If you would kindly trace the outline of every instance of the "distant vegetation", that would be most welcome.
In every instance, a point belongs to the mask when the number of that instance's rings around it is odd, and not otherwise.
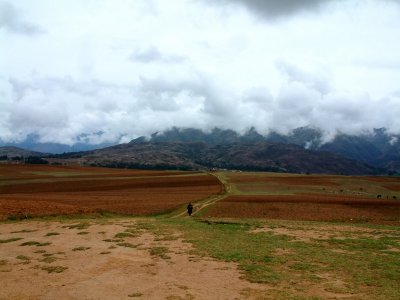
[[[259,171],[301,173],[319,173],[349,175],[358,174],[362,175],[383,174],[395,175],[400,174],[400,136],[387,133],[384,129],[376,129],[373,133],[354,136],[339,134],[332,141],[324,142],[323,133],[318,129],[303,127],[294,130],[286,136],[273,131],[265,135],[261,135],[254,128],[241,135],[232,130],[224,130],[216,128],[209,132],[189,128],[185,129],[176,128],[160,133],[153,134],[150,138],[140,137],[126,144],[121,144],[95,150],[84,151],[66,152],[59,154],[48,154],[30,151],[14,147],[0,147],[0,161],[26,162],[36,164],[45,162],[34,157],[39,157],[54,165],[67,164],[78,164],[116,168],[155,170],[194,170],[223,169],[247,171]]]

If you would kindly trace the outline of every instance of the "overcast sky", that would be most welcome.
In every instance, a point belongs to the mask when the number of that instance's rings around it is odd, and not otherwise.
[[[400,133],[400,0],[121,0],[33,0],[0,0],[0,139],[7,142],[24,140],[28,134],[38,134],[43,142],[74,143],[79,135],[85,134],[89,143],[128,141],[133,138],[173,127],[192,127],[208,130],[214,127],[229,128],[243,132],[254,126],[261,134],[274,130],[285,133],[296,127],[309,126],[322,128],[330,137],[337,132],[358,133],[385,126],[391,133]]]

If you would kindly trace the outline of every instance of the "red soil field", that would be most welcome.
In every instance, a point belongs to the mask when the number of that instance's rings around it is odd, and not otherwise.
[[[109,212],[141,215],[162,213],[176,208],[186,203],[202,199],[222,191],[222,186],[216,178],[210,175],[190,172],[141,171],[129,170],[119,170],[100,168],[60,167],[44,166],[19,166],[15,169],[9,166],[0,166],[0,218],[7,218],[7,216],[22,216],[20,217],[65,214],[87,213],[94,212]],[[61,176],[59,172],[70,172],[93,173],[93,175],[72,176],[68,173],[66,177],[54,177],[53,175]],[[29,174],[30,178],[26,178],[24,172],[49,172],[49,174]],[[5,170],[12,171],[10,176]]]
[[[400,185],[384,185],[385,188],[389,190],[396,191],[400,191]]]
[[[180,175],[182,171],[162,171],[140,170],[116,169],[79,166],[58,166],[40,165],[18,164],[0,164],[0,182],[3,180],[39,179],[59,177],[87,178],[108,177],[130,177],[153,176]],[[196,172],[186,172],[183,174],[190,174]]]
[[[232,175],[228,178],[234,183],[272,183],[286,185],[298,185],[331,186],[335,186],[340,185],[336,182],[332,180],[338,177],[335,176],[317,176],[319,177],[304,175],[305,176],[300,175],[288,176],[265,176],[261,177],[261,176],[237,175]]]
[[[391,183],[400,183],[400,177],[396,177],[374,176],[354,176],[353,178],[365,180],[373,182]]]
[[[303,195],[285,196],[231,196],[219,202],[208,210],[205,215],[211,217],[257,218],[316,221],[370,222],[380,224],[400,225],[400,202],[387,200],[364,198],[352,198],[340,196],[308,195]]]

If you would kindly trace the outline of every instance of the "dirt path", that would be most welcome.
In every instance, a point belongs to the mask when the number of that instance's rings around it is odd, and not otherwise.
[[[193,216],[197,215],[207,207],[214,204],[219,201],[224,199],[229,196],[232,192],[232,186],[226,179],[223,175],[222,173],[207,173],[215,177],[220,181],[223,186],[223,191],[222,193],[218,195],[214,195],[202,200],[198,201],[194,204],[194,211],[191,216]],[[187,212],[186,207],[175,211],[169,216],[173,218],[182,217],[187,217]]]
[[[212,259],[199,257],[190,254],[191,244],[184,243],[178,233],[166,236],[154,234],[140,227],[137,220],[123,220],[105,224],[87,224],[27,221],[9,224],[0,224],[0,278],[1,286],[0,299],[128,299],[132,298],[155,299],[255,299],[255,294],[247,291],[255,291],[257,295],[265,294],[265,287],[242,280],[236,264],[220,262]],[[19,237],[20,240],[10,241]]]

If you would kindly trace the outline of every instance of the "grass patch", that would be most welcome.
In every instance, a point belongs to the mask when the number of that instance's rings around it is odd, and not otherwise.
[[[171,234],[163,234],[165,235],[161,235],[155,238],[155,241],[171,241],[178,240],[179,238],[179,236]]]
[[[49,242],[43,242],[45,243],[40,243],[36,246],[41,247],[51,245],[51,243]]]
[[[51,236],[60,235],[60,233],[54,232],[50,232],[45,235],[46,236]]]
[[[25,261],[29,261],[31,259],[28,257],[23,255],[19,255],[15,258],[17,259]]]
[[[72,249],[72,251],[85,251],[90,249],[92,247],[86,247],[80,246],[82,247],[77,247]]]
[[[121,239],[129,237],[133,237],[136,236],[129,232],[122,232],[115,234],[115,236],[113,237]]]
[[[329,283],[330,278],[339,278],[347,284],[344,289],[350,297],[358,294],[369,295],[369,299],[400,299],[400,245],[398,236],[394,233],[390,236],[365,238],[362,231],[352,233],[353,238],[341,239],[311,239],[307,242],[297,240],[291,236],[269,232],[254,232],[253,230],[260,227],[275,228],[285,227],[285,231],[295,230],[300,226],[309,228],[311,232],[324,231],[324,227],[333,225],[320,222],[301,222],[287,221],[278,224],[274,221],[262,223],[258,220],[254,222],[250,220],[218,221],[200,222],[194,218],[171,219],[160,218],[150,221],[156,225],[152,227],[163,226],[165,231],[182,231],[186,242],[190,243],[194,246],[191,255],[212,257],[218,260],[237,263],[245,278],[250,282],[263,283],[272,287],[281,286],[286,286],[285,291],[281,288],[272,289],[271,298],[278,298],[285,292],[285,298],[292,298],[301,299],[311,297],[306,293],[306,289],[290,289],[287,282],[297,282],[310,287],[314,285],[322,288]],[[389,229],[400,233],[400,228],[368,225],[381,230]],[[162,250],[153,247],[153,255]],[[341,222],[334,225],[340,226]]]
[[[164,259],[170,259],[171,257],[166,254],[169,253],[169,249],[166,247],[153,247],[151,248],[150,248],[149,252],[152,256],[156,256],[161,258]]]
[[[38,254],[42,253],[46,253],[46,250],[38,250],[34,251],[34,253],[38,253]]]
[[[135,245],[131,243],[125,242],[121,242],[123,243],[117,243],[118,246],[126,247],[131,248],[137,248],[137,245]]]
[[[36,246],[40,247],[49,245],[52,243],[48,242],[42,243],[35,241],[27,241],[29,242],[25,242],[19,245],[22,246]]]
[[[129,293],[128,297],[141,297],[143,294],[139,292],[134,293],[130,294]]]
[[[36,232],[37,230],[24,229],[22,230],[10,232],[13,233],[25,233]]]
[[[68,269],[68,267],[60,266],[45,266],[40,269],[47,271],[49,273],[61,273],[66,270]]]
[[[86,235],[90,233],[86,231],[82,231],[77,233],[79,235]]]
[[[144,230],[142,229],[133,228],[129,228],[125,230],[126,233],[130,233],[132,236],[136,237],[140,235],[141,235],[141,232],[142,234]]]
[[[70,225],[66,225],[62,227],[65,228],[72,229],[76,229],[83,230],[88,228],[92,225],[89,223],[85,222],[81,222],[76,224]]]
[[[16,238],[4,239],[0,240],[0,244],[3,243],[7,243],[17,241],[22,239],[24,238],[17,237]]]
[[[124,241],[123,239],[106,239],[102,240],[105,242],[109,242],[120,243]]]
[[[51,263],[57,260],[57,259],[56,257],[48,256],[50,257],[46,257],[39,261],[46,263]]]

